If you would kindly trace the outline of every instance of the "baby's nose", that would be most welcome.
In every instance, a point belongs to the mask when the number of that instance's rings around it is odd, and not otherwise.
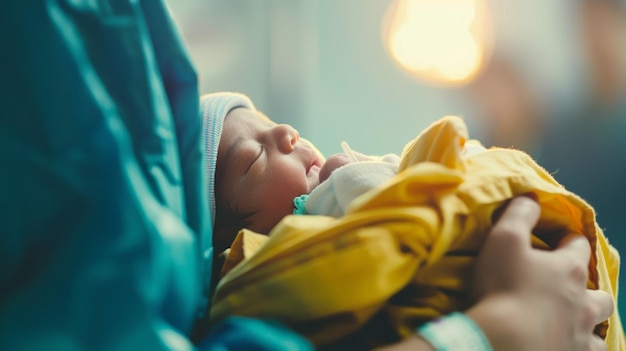
[[[290,153],[295,149],[295,145],[298,141],[300,137],[298,131],[289,125],[285,124],[280,124],[275,126],[273,131],[277,141],[277,145],[280,151],[284,153]]]

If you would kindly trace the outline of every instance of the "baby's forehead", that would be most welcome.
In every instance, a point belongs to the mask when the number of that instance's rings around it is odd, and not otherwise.
[[[256,110],[256,115],[263,120],[270,123],[274,124],[276,123],[272,120],[264,113],[262,111]]]
[[[226,115],[225,120],[225,127],[237,127],[248,126],[252,128],[256,127],[269,126],[273,126],[277,124],[270,119],[267,115],[260,111],[256,110],[252,110],[248,108],[244,107],[238,107],[233,109]]]
[[[248,140],[256,139],[262,131],[277,125],[261,112],[243,107],[237,107],[228,112],[224,121],[219,142],[219,147],[218,158],[231,148],[233,144],[238,145]]]

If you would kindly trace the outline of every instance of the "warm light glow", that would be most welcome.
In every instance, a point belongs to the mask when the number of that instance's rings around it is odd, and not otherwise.
[[[485,0],[396,0],[391,5],[385,22],[383,36],[387,49],[392,57],[402,68],[422,79],[442,85],[457,85],[465,83],[472,79],[484,66],[491,52],[492,46],[492,34]]]

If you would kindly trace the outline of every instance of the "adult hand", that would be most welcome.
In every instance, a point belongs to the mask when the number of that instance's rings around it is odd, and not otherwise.
[[[542,251],[531,248],[530,234],[539,217],[540,209],[537,203],[528,197],[514,198],[492,229],[478,258],[475,271],[474,288],[477,303],[466,312],[481,328],[495,351],[561,351],[595,351],[606,350],[606,344],[592,332],[595,325],[607,319],[613,311],[614,304],[610,295],[602,291],[585,289],[588,273],[587,266],[590,255],[590,247],[586,239],[574,233],[566,235],[554,251]],[[417,334],[401,342],[381,349],[387,351],[415,350],[430,351],[435,349]]]
[[[539,217],[540,209],[536,202],[526,196],[513,199],[491,231],[478,258],[475,271],[474,292],[479,302],[466,313],[481,326],[495,350],[606,350],[606,344],[592,332],[595,325],[607,319],[613,311],[614,304],[610,295],[602,291],[586,289],[590,251],[589,243],[583,236],[573,233],[567,234],[554,251],[535,250],[531,247],[530,234]]]

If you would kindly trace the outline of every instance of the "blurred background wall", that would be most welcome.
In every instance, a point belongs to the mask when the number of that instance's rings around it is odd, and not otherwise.
[[[454,114],[465,117],[471,135],[488,145],[523,148],[533,156],[564,185],[582,196],[596,208],[599,222],[612,243],[626,256],[626,0],[368,0],[189,0],[185,1],[169,0],[169,5],[198,70],[201,93],[229,90],[242,92],[250,96],[257,106],[277,122],[292,124],[327,155],[340,151],[339,143],[344,140],[361,152],[377,154],[401,151],[403,145],[430,123],[443,115]],[[394,59],[390,43],[400,42],[399,35],[391,39],[390,32],[406,29],[412,13],[415,18],[413,29],[416,34],[403,49],[415,60],[433,57],[439,61],[447,60],[446,52],[451,53],[452,61],[475,66],[471,74],[455,81],[433,79],[432,72],[424,72]],[[626,298],[620,298],[620,310],[626,314]],[[442,47],[460,37],[457,47]],[[626,274],[622,274],[621,285],[626,286]]]

